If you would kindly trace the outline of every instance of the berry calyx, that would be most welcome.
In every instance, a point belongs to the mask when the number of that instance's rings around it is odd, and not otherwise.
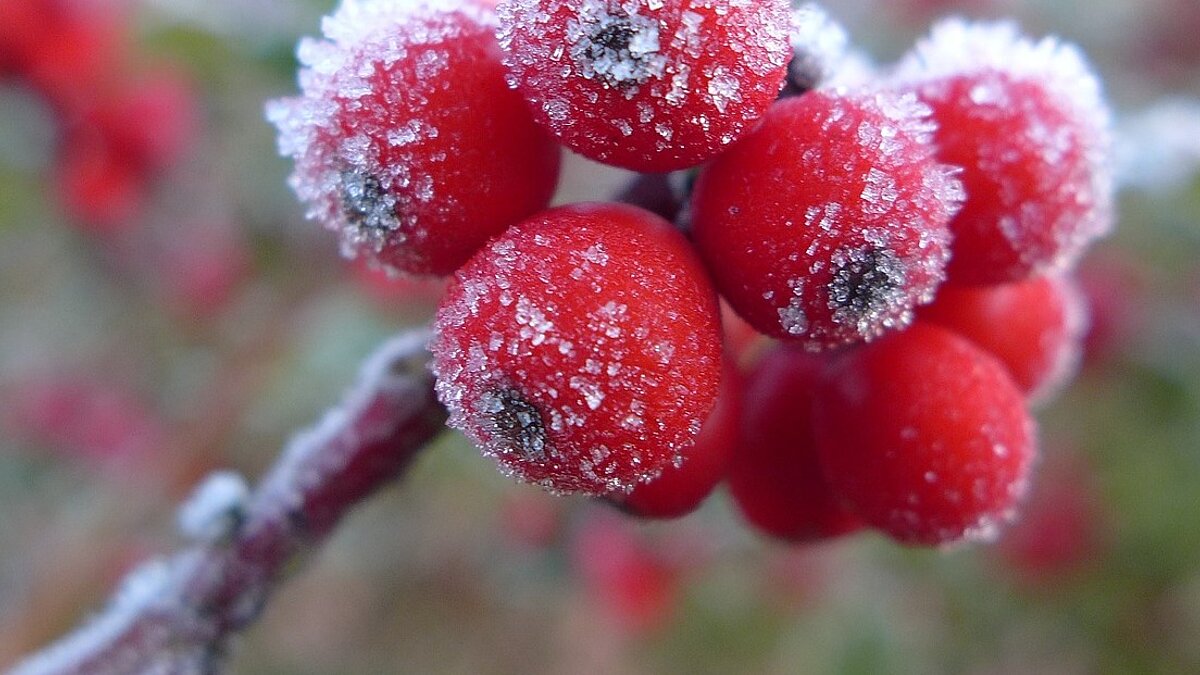
[[[764,112],[780,91],[790,51],[788,3],[783,0],[505,0],[499,4],[501,44],[506,52],[511,82],[527,99],[538,121],[573,151],[604,163],[645,172],[663,172],[694,166],[712,157],[743,134]]]
[[[697,180],[692,201],[692,232],[722,295],[744,319],[761,332],[817,350],[868,340],[910,323],[914,305],[930,301],[942,278],[948,252],[948,222],[961,201],[961,188],[951,169],[935,160],[929,109],[909,94],[813,92],[800,97],[785,99],[774,105],[753,133],[710,164]]]
[[[941,328],[917,323],[909,329],[837,356],[823,375],[815,399],[813,419],[820,459],[830,485],[856,515],[900,542],[931,545],[993,539],[1024,494],[1035,451],[1034,422],[1026,411],[1024,398],[1001,363],[965,339]]]
[[[968,200],[950,225],[954,235],[948,281],[964,284],[997,284],[1070,269],[1089,243],[1111,230],[1113,189],[1109,111],[1101,96],[1099,82],[1077,48],[1048,38],[1036,43],[1023,38],[1011,23],[975,24],[950,19],[939,23],[901,66],[901,79],[929,105],[938,124],[936,138],[941,160],[961,167]]]
[[[1041,277],[1019,283],[991,286],[950,286],[941,288],[935,301],[919,310],[918,319],[945,327],[968,339],[1000,360],[1008,369],[1018,387],[1034,401],[1044,401],[1069,380],[1079,364],[1087,325],[1085,299],[1070,279],[1061,277]]]
[[[324,24],[325,40],[305,40],[300,46],[302,96],[271,103],[267,116],[278,126],[280,151],[297,161],[289,182],[308,207],[308,215],[340,234],[344,251],[405,273],[448,275],[502,229],[544,208],[556,187],[561,151],[535,123],[520,96],[508,88],[495,34],[496,20],[493,10],[472,0],[402,3],[373,0],[346,0]]]
[[[795,542],[816,541],[851,532],[862,527],[862,522],[845,508],[827,483],[819,462],[812,418],[812,404],[819,374],[825,359],[786,345],[777,345],[757,363],[747,379],[744,413],[740,424],[740,440],[730,465],[728,484],[735,503],[745,519],[758,529],[774,537]]]
[[[693,442],[716,399],[721,367],[721,340],[716,295],[703,268],[683,236],[667,222],[639,208],[613,204],[583,204],[552,209],[516,225],[485,247],[460,269],[439,308],[431,348],[439,398],[450,411],[449,425],[464,432],[507,473],[555,491],[598,495],[629,491],[679,461]]]

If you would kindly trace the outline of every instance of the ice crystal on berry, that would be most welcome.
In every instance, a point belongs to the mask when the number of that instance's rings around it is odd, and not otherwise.
[[[545,428],[540,411],[514,388],[505,388],[482,396],[479,404],[480,412],[491,416],[491,425],[492,437],[509,444],[512,451],[519,453],[529,461],[540,461],[547,456],[547,441]]]
[[[844,28],[833,20],[820,6],[814,3],[807,3],[793,10],[791,38],[792,56],[788,66],[786,94],[796,95],[816,88],[830,78],[847,55],[849,42],[848,36]]]
[[[788,56],[786,3],[777,0],[508,0],[498,6],[501,23],[499,35],[509,69],[508,81],[526,97],[540,121],[570,148],[595,160],[637,170],[661,172],[698,165],[738,138],[778,94]]]
[[[267,106],[267,117],[279,128],[279,151],[296,160],[289,183],[307,207],[307,215],[340,234],[344,254],[401,271],[423,274],[447,274],[504,227],[544,206],[553,192],[558,173],[558,150],[534,123],[519,96],[508,90],[495,37],[496,17],[485,5],[467,0],[347,0],[321,24],[326,39],[304,39],[299,46],[301,96],[274,101]]]
[[[612,13],[601,3],[582,3],[578,19],[568,24],[566,38],[570,46],[569,52],[582,77],[599,79],[608,86],[618,88],[643,84],[653,77],[660,77],[666,65],[666,58],[660,51],[658,22],[634,12],[627,14],[622,7]]]
[[[693,440],[715,399],[720,365],[715,295],[684,238],[664,221],[638,209],[615,205],[577,205],[555,209],[513,227],[470,260],[458,273],[439,309],[432,346],[438,396],[450,412],[449,424],[470,436],[506,472],[556,491],[598,494],[626,492],[676,463]]]
[[[1036,42],[1024,38],[1012,23],[977,24],[954,19],[940,22],[898,68],[901,86],[913,88],[932,108],[939,125],[938,139],[942,160],[963,167],[968,200],[951,226],[956,236],[948,276],[959,283],[1003,283],[1070,267],[1090,242],[1108,232],[1112,225],[1113,176],[1111,156],[1110,115],[1102,97],[1099,81],[1077,48],[1049,37]]]
[[[935,160],[930,110],[912,95],[869,91],[850,93],[821,89],[777,103],[754,133],[708,167],[698,181],[692,205],[694,232],[721,290],[735,310],[760,331],[818,350],[873,339],[886,331],[909,325],[913,307],[930,301],[943,278],[949,243],[948,221],[962,202],[962,189],[954,169]]]
[[[904,289],[908,280],[903,260],[891,249],[867,246],[858,248],[846,248],[836,251],[831,258],[833,268],[832,279],[829,284],[829,309],[833,310],[832,320],[838,324],[852,325],[860,334],[870,334],[880,322],[879,317],[890,309],[904,303]]]

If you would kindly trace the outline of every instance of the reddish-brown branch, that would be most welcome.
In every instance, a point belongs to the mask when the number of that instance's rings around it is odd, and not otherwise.
[[[318,546],[352,507],[401,473],[415,454],[444,428],[445,412],[436,400],[425,347],[427,334],[422,330],[389,340],[365,363],[359,380],[339,407],[330,410],[317,425],[296,437],[254,491],[245,490],[237,477],[226,473],[213,477],[186,508],[185,529],[197,542],[169,558],[148,563],[129,575],[104,612],[84,626],[17,666],[12,675],[152,673],[210,673],[219,670],[231,640],[255,619],[287,567],[304,552]]]

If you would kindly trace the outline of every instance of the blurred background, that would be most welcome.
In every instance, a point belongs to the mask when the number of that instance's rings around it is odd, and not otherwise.
[[[1200,673],[1200,263],[1200,4],[1192,0],[829,0],[826,7],[881,64],[896,58],[942,14],[1016,18],[1032,36],[1054,33],[1081,45],[1101,72],[1123,130],[1125,184],[1117,233],[1091,251],[1079,274],[1094,317],[1080,376],[1066,393],[1040,412],[1043,457],[1024,516],[997,544],[944,551],[905,549],[871,533],[817,546],[792,546],[762,538],[743,524],[722,490],[685,520],[644,524],[588,500],[552,497],[504,478],[458,434],[444,434],[403,480],[353,514],[324,549],[287,583],[235,653],[234,672],[293,674],[405,672],[495,673],[814,672],[851,673]],[[259,476],[288,438],[338,398],[373,345],[396,331],[429,320],[441,288],[438,282],[389,280],[338,258],[334,237],[303,218],[262,111],[265,100],[296,92],[296,39],[314,33],[333,0],[0,0],[0,670],[98,610],[121,575],[137,562],[180,546],[172,511],[202,476],[219,467]],[[606,198],[629,177],[571,157],[558,201]]]

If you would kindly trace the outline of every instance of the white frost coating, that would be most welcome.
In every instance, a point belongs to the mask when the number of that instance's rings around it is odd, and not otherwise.
[[[897,67],[897,82],[935,93],[939,82],[961,75],[984,75],[970,95],[981,116],[1021,105],[1008,99],[1007,89],[992,78],[998,76],[1039,85],[1069,117],[1082,136],[1072,141],[1071,130],[1032,118],[1022,141],[1040,149],[1042,162],[1046,167],[1058,167],[1074,141],[1082,150],[1086,179],[1064,173],[1054,181],[1083,184],[1037,186],[1044,193],[1071,192],[1062,198],[1083,206],[1068,213],[1069,222],[1055,222],[1060,204],[1046,208],[1019,198],[1019,188],[1001,185],[998,196],[1010,217],[996,224],[1022,261],[1046,273],[1067,268],[1088,242],[1109,232],[1113,225],[1114,176],[1112,114],[1103,96],[1101,82],[1078,47],[1051,36],[1035,41],[1025,38],[1013,22],[974,23],[958,18],[942,20]],[[1020,160],[1003,150],[1012,147],[1010,139],[1000,139],[995,150],[981,145],[981,169],[1004,176],[1006,164]],[[1028,232],[1053,231],[1060,240],[1049,261],[1039,260],[1046,252],[1030,250],[1021,243],[1037,236]]]
[[[440,136],[435,115],[421,111],[428,96],[447,85],[439,75],[449,64],[448,52],[435,47],[452,43],[468,24],[488,31],[496,26],[495,14],[473,0],[346,0],[322,22],[323,39],[304,38],[298,46],[300,96],[268,102],[265,117],[277,127],[279,153],[296,161],[288,182],[306,207],[306,215],[340,235],[344,255],[377,254],[385,247],[422,242],[430,235],[413,211],[449,213],[457,206],[441,198],[428,171],[446,159],[421,155],[421,145]],[[409,65],[408,81],[396,81],[391,69],[417,46],[435,46]],[[452,13],[466,17],[466,23],[444,20]],[[402,255],[417,255],[401,249],[395,258],[403,263]]]
[[[763,258],[780,260],[776,285],[761,297],[779,321],[779,329],[798,344],[813,351],[875,339],[887,331],[905,327],[912,321],[914,306],[931,301],[945,274],[950,239],[947,224],[962,205],[964,194],[957,170],[936,161],[931,110],[911,93],[865,90],[851,94],[821,90],[806,95],[812,108],[811,130],[793,168],[815,187],[811,195],[801,194],[790,227],[797,236],[785,245],[763,248],[758,252]]]
[[[1117,127],[1117,183],[1123,187],[1159,193],[1171,191],[1186,186],[1200,175],[1200,99],[1175,97],[1161,100],[1136,114],[1120,120]]]
[[[606,2],[593,0],[580,3],[578,17],[567,24],[566,41],[569,46],[568,53],[582,77],[603,81],[607,86],[618,88],[643,84],[653,78],[661,77],[667,64],[667,58],[660,51],[659,22],[638,12],[636,6],[628,5],[629,11],[613,11]]]
[[[278,498],[278,503],[271,503],[272,508],[295,509],[302,504],[306,493],[313,487],[325,482],[325,477],[345,467],[353,450],[383,437],[391,431],[390,424],[394,418],[383,419],[377,426],[365,425],[355,429],[352,423],[379,393],[391,393],[412,386],[411,377],[395,371],[403,357],[420,352],[416,345],[422,345],[429,339],[426,331],[399,334],[387,341],[362,365],[356,382],[345,395],[340,405],[330,408],[314,426],[295,435],[287,445],[271,473],[258,490],[259,494]],[[337,442],[340,436],[345,442]]]
[[[248,485],[240,474],[230,471],[218,471],[207,477],[180,508],[178,515],[179,528],[184,535],[196,541],[214,541],[230,535],[243,519],[250,493]]]
[[[635,485],[658,476],[695,439],[679,429],[698,427],[703,417],[695,411],[696,383],[683,380],[678,371],[693,372],[698,360],[715,356],[715,330],[681,322],[668,303],[694,303],[693,291],[669,283],[675,268],[653,253],[644,260],[629,260],[627,244],[607,237],[588,238],[585,231],[528,223],[512,228],[459,272],[457,285],[439,309],[432,346],[437,396],[450,413],[448,425],[464,432],[507,474],[557,492],[609,493],[630,491]],[[641,237],[636,227],[627,236]]]
[[[823,87],[862,85],[874,76],[874,69],[869,58],[859,50],[851,50],[848,34],[842,25],[829,16],[825,9],[816,3],[806,3],[793,10],[792,16],[790,42],[792,49],[792,58],[788,67],[788,84],[800,92]]]
[[[1103,98],[1101,84],[1083,54],[1075,45],[1061,42],[1057,37],[1049,36],[1035,42],[1022,35],[1017,25],[1012,22],[977,23],[951,17],[934,25],[929,36],[918,42],[914,50],[901,61],[897,68],[897,77],[903,81],[920,82],[982,71],[999,71],[1015,77],[1044,83],[1050,91],[1057,92],[1074,107],[1089,127],[1099,132],[1106,132],[1111,124],[1111,114]]]
[[[777,0],[684,0],[668,3],[657,0],[508,0],[497,7],[502,22],[498,35],[510,71],[509,84],[520,90],[545,123],[571,147],[601,161],[631,161],[627,155],[649,147],[657,160],[669,157],[681,167],[698,163],[735,139],[761,111],[759,103],[772,100],[780,84],[767,76],[787,65],[787,8]],[[721,39],[705,39],[705,35],[720,35]]]
[[[156,559],[143,564],[125,577],[103,613],[70,636],[15,667],[8,675],[36,675],[61,672],[61,664],[78,664],[81,658],[101,650],[124,632],[132,623],[145,615],[146,609],[177,601],[170,592],[176,585],[174,576],[182,571],[182,566],[172,566],[164,560]],[[127,656],[127,664],[115,659],[115,668],[126,667],[130,672],[148,666],[139,658],[143,655],[135,648]],[[168,667],[169,663],[162,663],[160,667]]]
[[[1053,356],[1053,361],[1049,373],[1041,384],[1027,395],[1027,399],[1032,409],[1037,409],[1049,403],[1071,382],[1081,365],[1083,354],[1084,339],[1090,326],[1091,318],[1087,300],[1082,290],[1071,275],[1063,275],[1054,280],[1055,287],[1062,296],[1065,314],[1064,327],[1065,336]],[[995,450],[997,456],[1004,456],[1008,451],[1004,445],[996,445]]]

